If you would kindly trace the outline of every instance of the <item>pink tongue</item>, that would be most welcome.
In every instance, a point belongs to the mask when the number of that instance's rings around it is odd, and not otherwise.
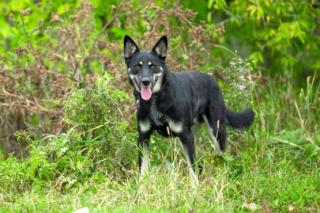
[[[147,100],[146,101],[150,99],[152,95],[151,88],[151,86],[146,86],[148,87],[142,86],[140,93],[143,100]]]

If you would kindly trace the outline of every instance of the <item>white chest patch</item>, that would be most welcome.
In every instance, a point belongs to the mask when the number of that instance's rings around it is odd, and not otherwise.
[[[168,119],[169,126],[171,130],[175,133],[181,133],[183,129],[183,125],[182,122],[175,122],[170,119]]]
[[[178,121],[175,121],[170,118],[158,110],[157,106],[154,100],[153,100],[151,104],[151,107],[150,118],[154,123],[156,126],[160,126],[166,124],[164,123],[168,123],[170,129],[175,133],[181,133],[183,130],[183,123]]]
[[[144,120],[146,121],[139,121],[139,126],[141,131],[145,133],[146,132],[150,130],[151,126],[151,124],[149,120]]]

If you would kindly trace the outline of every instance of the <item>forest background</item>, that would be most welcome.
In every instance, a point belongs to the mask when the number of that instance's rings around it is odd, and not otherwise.
[[[1,0],[0,5],[0,212],[68,212],[84,207],[97,212],[111,211],[201,211],[232,212],[257,210],[262,212],[281,211],[318,212],[320,208],[320,86],[319,81],[320,59],[320,3],[314,0],[233,0],[167,1],[153,0],[149,1],[91,0]],[[155,135],[151,141],[151,171],[143,180],[139,180],[137,165],[136,141],[137,135],[134,100],[131,89],[128,84],[122,51],[123,38],[127,33],[144,49],[150,48],[163,35],[169,36],[169,51],[166,64],[174,71],[193,70],[204,72],[215,77],[222,88],[228,106],[235,111],[252,105],[256,113],[254,125],[247,131],[228,130],[228,150],[223,156],[215,156],[206,132],[201,130],[197,137],[197,159],[205,166],[200,177],[200,186],[195,189],[190,187],[185,161],[176,138],[165,139]]]

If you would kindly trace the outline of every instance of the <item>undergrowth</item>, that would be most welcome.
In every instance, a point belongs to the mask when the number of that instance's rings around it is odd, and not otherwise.
[[[93,27],[97,25],[93,20],[99,13],[87,3],[79,5],[78,10],[69,18],[56,16],[45,31],[50,39],[41,41],[44,46],[22,47],[14,58],[6,57],[1,65],[0,80],[2,88],[0,94],[2,116],[0,125],[5,143],[20,144],[28,151],[19,158],[0,145],[0,212],[70,212],[86,206],[93,212],[117,211],[168,212],[240,212],[245,211],[280,212],[317,212],[320,208],[320,125],[320,88],[316,75],[306,78],[306,87],[299,89],[284,74],[271,79],[263,74],[247,60],[242,59],[233,51],[223,47],[230,56],[222,62],[210,56],[210,49],[215,48],[212,41],[217,41],[223,30],[209,24],[193,25],[194,13],[181,7],[167,10],[151,2],[140,5],[135,11],[129,2],[113,6],[114,18],[104,24],[101,32]],[[145,48],[166,32],[170,37],[168,64],[174,70],[194,69],[205,72],[217,78],[229,107],[237,111],[252,106],[256,113],[256,118],[252,127],[245,131],[228,130],[228,148],[224,156],[216,156],[206,132],[202,128],[197,136],[197,160],[203,164],[203,173],[199,175],[201,185],[197,188],[190,187],[186,163],[179,146],[179,142],[176,138],[165,139],[156,134],[151,140],[151,167],[146,176],[141,179],[137,167],[137,133],[132,92],[127,82],[122,53],[122,36],[130,32]],[[140,15],[134,16],[138,10]]]

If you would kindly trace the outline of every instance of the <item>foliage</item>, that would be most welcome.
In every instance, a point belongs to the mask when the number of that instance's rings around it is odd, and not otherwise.
[[[255,64],[262,68],[265,74],[283,74],[289,76],[299,83],[304,83],[303,78],[314,73],[319,72],[320,68],[319,58],[320,54],[318,50],[320,46],[319,28],[318,17],[320,12],[319,5],[314,1],[297,1],[293,0],[287,1],[268,0],[246,1],[236,0],[232,1],[218,0],[208,0],[208,7],[210,11],[208,15],[208,21],[212,22],[216,25],[223,25],[225,29],[225,33],[220,42],[223,44],[227,44],[230,48],[238,50],[240,55],[247,57]],[[216,50],[214,54],[220,56],[221,51]]]
[[[200,211],[232,212],[243,211],[287,211],[292,208],[296,211],[317,211],[320,207],[319,185],[320,159],[320,108],[318,76],[319,39],[316,18],[319,10],[316,1],[240,1],[210,0],[206,2],[182,1],[159,1],[79,0],[57,1],[7,0],[0,3],[0,120],[0,211],[32,211],[69,212],[86,206],[93,211]],[[256,122],[250,130],[240,132],[228,130],[228,151],[220,157],[214,155],[207,133],[201,129],[197,137],[197,159],[205,166],[200,177],[201,186],[196,189],[190,188],[187,166],[176,139],[164,139],[157,135],[151,139],[151,168],[146,177],[141,178],[137,171],[136,130],[132,92],[127,82],[122,53],[122,39],[125,34],[131,34],[142,48],[150,48],[162,34],[169,35],[169,53],[167,62],[174,71],[190,69],[204,72],[216,77],[223,91],[227,106],[237,111],[252,106],[256,112]],[[297,80],[304,86],[299,88]]]
[[[0,38],[3,45],[0,46],[1,50],[2,56],[6,56],[5,54],[8,50],[12,50],[16,48],[23,48],[27,46],[39,46],[39,40],[48,39],[44,32],[45,28],[48,24],[53,22],[55,16],[61,16],[67,18],[68,12],[74,10],[77,6],[77,0],[73,0],[67,1],[60,0],[52,2],[47,0],[39,2],[34,1],[30,0],[26,0],[20,1],[11,0],[9,1],[2,1],[0,4],[1,15],[0,16],[1,29],[0,32]]]

